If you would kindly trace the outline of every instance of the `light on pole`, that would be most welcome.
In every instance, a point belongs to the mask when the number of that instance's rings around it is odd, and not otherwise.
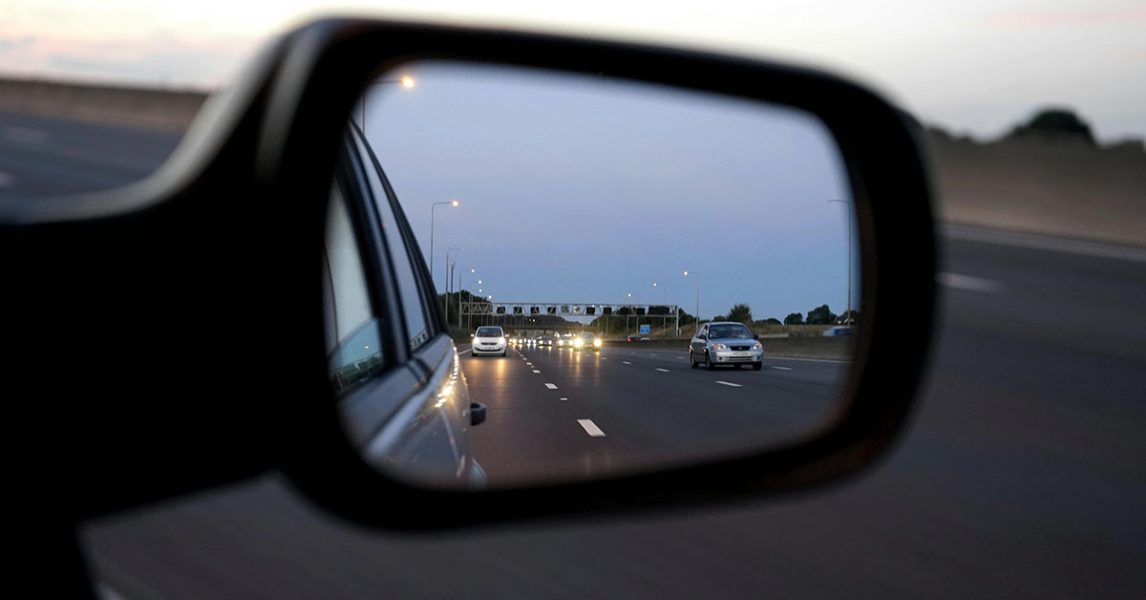
[[[431,208],[431,230],[430,253],[430,260],[429,262],[432,273],[434,261],[434,240],[435,218],[435,210],[437,205],[449,205],[456,208],[461,203],[455,199],[449,201],[432,203]]]
[[[404,76],[398,79],[387,79],[374,82],[370,85],[400,84],[404,89],[412,89],[415,85],[415,81],[413,77],[408,76]],[[360,110],[361,118],[360,117],[361,128],[365,134],[366,122],[365,124],[366,104],[366,93],[362,98]]]
[[[700,322],[700,278],[698,272],[685,270],[682,274],[686,277],[692,276],[695,278],[696,296],[696,311],[695,315],[696,325],[696,329],[699,330]]]
[[[851,319],[852,307],[852,236],[853,218],[850,201],[837,199],[833,199],[826,202],[837,202],[847,205],[847,237],[848,257],[847,264],[848,268],[847,277],[847,312],[845,313],[844,324],[848,325]]]

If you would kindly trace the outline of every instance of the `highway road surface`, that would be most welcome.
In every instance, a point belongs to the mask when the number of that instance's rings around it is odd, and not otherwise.
[[[942,304],[930,368],[910,430],[892,454],[868,475],[833,488],[720,510],[606,520],[578,520],[419,536],[366,531],[333,519],[307,503],[274,476],[87,524],[82,538],[107,598],[144,599],[442,598],[921,598],[1146,598],[1146,271],[1146,255],[1139,250],[1007,234],[984,229],[947,228],[943,240]],[[9,194],[50,172],[62,177],[78,168],[86,181],[100,178],[86,170],[101,158],[75,155],[80,144],[64,145],[61,157],[41,149],[28,164],[37,136],[72,135],[81,129],[0,119],[0,168]],[[596,405],[590,418],[606,437],[571,428],[578,442],[622,443],[642,427]],[[655,384],[689,376],[706,385],[708,372],[638,372],[668,361],[633,355],[623,372],[607,350],[608,368]],[[719,373],[720,379],[754,386],[767,378],[821,377],[792,367],[794,371]],[[493,472],[514,441],[478,440]],[[157,150],[118,174],[120,183],[150,168],[166,154]],[[562,374],[561,356],[524,353],[545,374]],[[582,388],[558,383],[557,391],[538,386],[537,394],[565,393],[569,403],[582,402]],[[694,412],[682,401],[665,420],[682,429]],[[467,373],[494,368],[495,362],[466,361]],[[508,407],[494,407],[489,420],[497,422]]]
[[[724,366],[711,371],[690,368],[687,349],[644,348],[636,344],[597,351],[550,347],[510,346],[508,357],[472,357],[464,346],[462,364],[472,400],[487,404],[487,423],[474,429],[471,438],[472,453],[486,471],[492,484],[580,477],[720,455],[789,441],[823,423],[836,405],[848,364],[840,361],[768,358],[762,371]]]

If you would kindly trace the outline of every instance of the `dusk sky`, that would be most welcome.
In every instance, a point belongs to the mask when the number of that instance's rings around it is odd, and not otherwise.
[[[366,132],[429,259],[431,204],[458,199],[461,205],[436,207],[434,271],[438,288],[444,290],[446,249],[454,246],[458,269],[477,268],[466,284],[499,301],[619,303],[673,303],[695,313],[695,278],[683,276],[685,270],[700,273],[701,316],[725,314],[735,302],[749,303],[756,318],[783,317],[827,303],[839,313],[846,303],[848,205],[830,200],[850,200],[841,160],[829,135],[817,119],[790,109],[606,79],[507,68],[425,62],[399,70],[419,82],[412,90],[396,85],[376,85],[366,108]]]
[[[247,3],[216,0],[177,2],[154,0],[7,0],[0,14],[0,73],[182,86],[217,86],[225,83],[266,38],[313,16],[335,13],[517,27],[682,44],[808,64],[841,72],[877,88],[926,122],[983,137],[997,136],[1044,105],[1072,106],[1091,122],[1100,139],[1111,140],[1129,136],[1146,137],[1146,34],[1146,6],[1139,0],[969,0],[934,2],[915,0],[870,0],[866,2],[707,0],[703,2],[625,2],[617,0],[584,0],[574,3],[550,3],[531,0],[421,0],[417,2],[389,0],[281,0],[271,3]]]

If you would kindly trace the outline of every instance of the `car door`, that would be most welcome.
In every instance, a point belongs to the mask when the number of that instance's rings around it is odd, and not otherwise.
[[[457,352],[437,308],[428,272],[398,201],[374,154],[358,130],[354,126],[347,137],[330,207],[327,230],[327,345],[332,357],[331,372],[335,387],[341,391],[342,415],[349,437],[373,465],[402,472],[402,466],[418,461],[418,477],[433,479],[464,479],[480,484],[485,477],[469,453],[469,428],[481,418],[472,413],[466,386],[460,376]],[[372,343],[379,351],[372,354],[364,348]]]
[[[706,324],[694,335],[690,343],[690,360],[695,360],[696,355],[703,356],[705,352],[708,327]]]

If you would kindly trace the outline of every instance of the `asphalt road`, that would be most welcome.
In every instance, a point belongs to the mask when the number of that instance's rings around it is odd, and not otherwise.
[[[943,300],[931,366],[910,431],[891,455],[869,475],[831,489],[727,509],[684,515],[572,521],[422,536],[370,532],[342,523],[310,506],[273,477],[88,524],[84,534],[86,550],[108,596],[130,600],[150,598],[580,598],[943,597],[1146,598],[1146,374],[1146,256],[1140,251],[998,234],[983,229],[953,229],[944,237]],[[19,124],[13,132],[10,121],[0,121],[0,193],[37,189],[26,182],[63,177],[99,159],[69,156],[76,146],[59,146],[59,157],[42,146],[53,129]],[[609,444],[626,437],[631,424],[616,423],[607,407],[593,406]],[[120,171],[119,183],[138,176],[166,154],[156,151]],[[11,153],[13,135],[19,143],[41,145],[38,156]],[[72,188],[100,177],[88,173],[75,182],[55,182]],[[742,371],[726,377],[775,376],[779,373]]]
[[[183,134],[177,132],[107,125],[0,112],[0,198],[32,199],[47,195],[68,194],[111,189],[142,178],[152,171],[172,152]]]
[[[522,482],[583,477],[710,457],[789,441],[823,422],[837,403],[847,364],[842,362],[767,358],[763,371],[722,366],[712,371],[690,368],[687,351],[620,347],[599,351],[511,346],[508,357],[473,357],[463,348],[462,365],[472,400],[487,404],[487,422],[472,431],[471,450],[494,486],[499,482]]]

